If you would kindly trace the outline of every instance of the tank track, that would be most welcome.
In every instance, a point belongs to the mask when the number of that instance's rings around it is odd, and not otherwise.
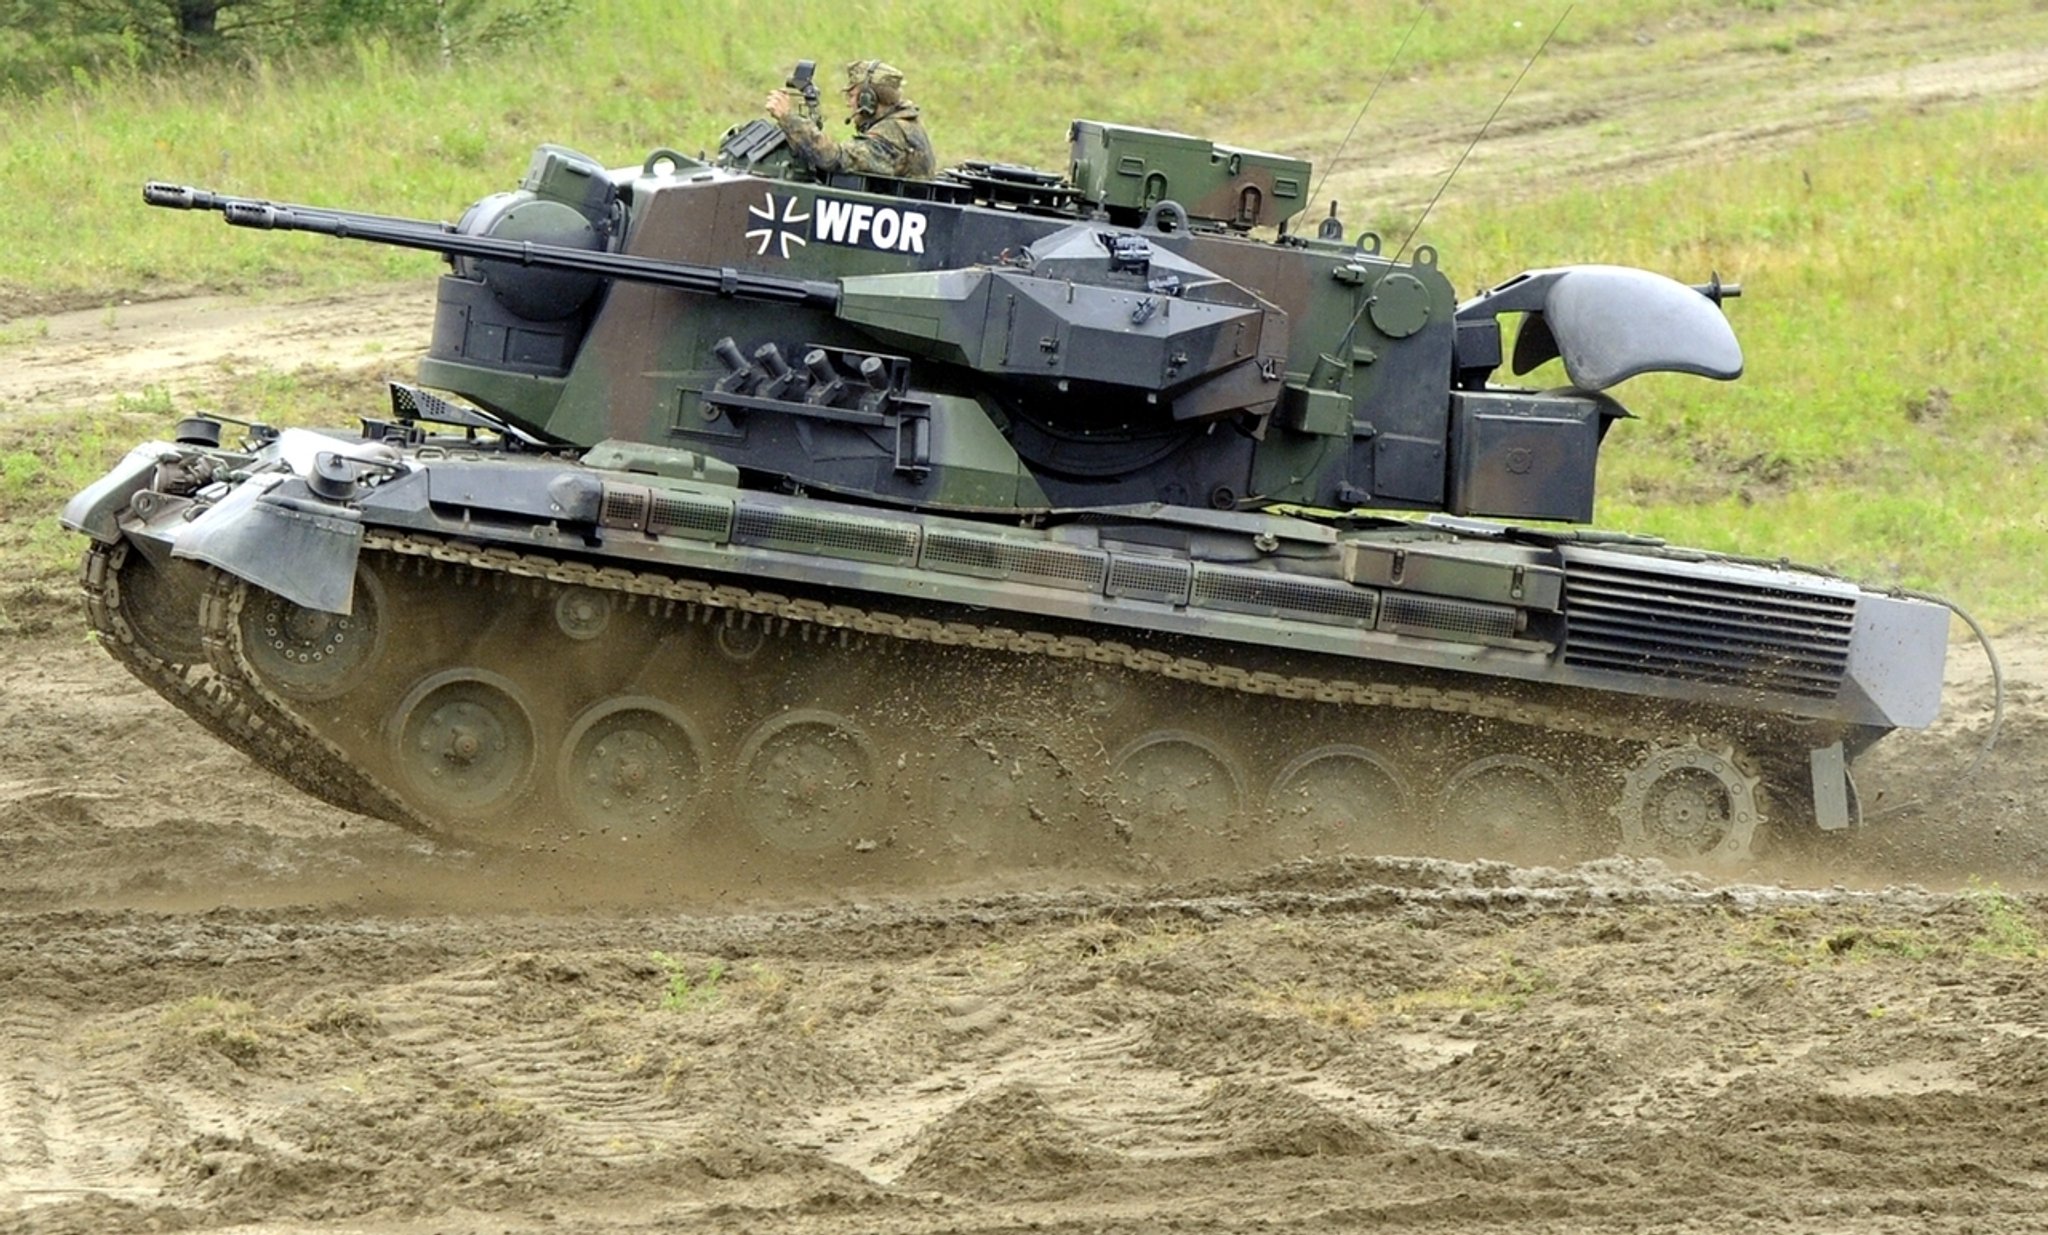
[[[1139,721],[1082,739],[1095,745],[1082,761],[1118,774],[1074,776],[1031,715],[1047,703],[1019,686],[1030,665],[1096,666],[1151,682],[1163,710],[1206,712],[1215,692],[1267,708],[1301,706],[1305,731],[1329,729],[1327,706],[1345,708],[1344,731],[1373,730],[1376,717],[1399,715],[1398,729],[1467,753],[1438,794],[1421,795],[1362,746],[1309,743],[1275,779],[1263,808],[1282,857],[1343,841],[1361,801],[1386,793],[1412,807],[1471,789],[1481,802],[1517,786],[1536,789],[1538,814],[1572,813],[1580,796],[1612,803],[1623,847],[1654,852],[1669,838],[1705,829],[1704,856],[1733,861],[1746,857],[1767,809],[1753,758],[1739,752],[1730,727],[1700,735],[1685,718],[1600,697],[1598,706],[1434,686],[1253,668],[1080,634],[828,602],[743,586],[372,528],[365,533],[364,562],[395,580],[409,569],[431,601],[411,628],[449,625],[452,614],[514,610],[558,612],[566,597],[601,597],[614,613],[639,612],[650,640],[696,630],[698,667],[718,665],[704,648],[771,639],[809,649],[784,667],[820,687],[880,663],[870,695],[945,673],[944,656],[980,657],[956,676],[956,688],[1017,696],[974,720],[971,708],[922,730],[933,741],[964,734],[968,760],[1011,761],[1026,801],[999,791],[1001,814],[1042,824],[1078,803],[1102,819],[1119,852],[1178,866],[1186,848],[1211,857],[1246,855],[1244,821],[1257,795],[1206,731]],[[626,821],[666,813],[676,825],[677,802],[620,813],[606,800],[581,825],[552,820],[508,833],[499,825],[449,818],[444,806],[474,803],[415,783],[422,758],[436,777],[462,760],[390,737],[407,727],[462,733],[497,706],[520,728],[530,704],[485,659],[468,672],[431,657],[416,667],[432,674],[390,713],[347,715],[287,697],[252,655],[247,608],[262,593],[219,573],[200,610],[212,676],[188,668],[166,679],[175,689],[205,692],[208,727],[316,797],[471,844],[588,848],[593,834],[611,840],[646,834]],[[833,777],[864,790],[869,812],[915,814],[921,804],[878,800],[869,779],[891,780],[898,799],[921,774],[947,776],[942,755],[917,769],[918,743],[898,747],[893,777],[857,727],[837,712],[805,710],[800,692],[741,749],[743,769],[784,767],[827,782],[822,802],[795,802],[778,786],[740,785],[730,812],[770,839],[765,848],[819,859],[893,847],[900,828],[838,825],[828,819]],[[745,698],[761,684],[719,685],[715,671],[669,689],[625,694],[598,723],[599,741],[564,744],[559,782],[569,784],[572,755],[584,780],[613,778],[629,760],[606,745],[664,752],[664,732],[701,753],[703,744],[661,699],[705,687]],[[1028,862],[1069,849],[1086,862],[1090,837],[1045,838]],[[1264,713],[1252,727],[1291,734],[1293,714]],[[1561,776],[1556,751],[1591,749],[1591,759]],[[1491,856],[1499,831],[1459,856]],[[1034,679],[1071,684],[1089,677],[1063,671]],[[989,848],[969,841],[958,856],[979,861]],[[541,632],[573,649],[566,626]],[[535,646],[514,640],[499,665]],[[1289,815],[1311,835],[1288,842]],[[547,763],[536,736],[526,762]],[[1060,802],[1036,800],[1050,786]]]
[[[121,580],[137,569],[149,570],[132,544],[124,541],[112,545],[92,544],[82,559],[80,578],[90,625],[102,647],[122,666],[214,736],[246,754],[260,766],[331,806],[394,823],[421,834],[434,835],[435,829],[401,800],[341,757],[239,674],[222,673],[209,657],[165,655],[170,643],[133,604]],[[204,648],[184,648],[189,655]]]

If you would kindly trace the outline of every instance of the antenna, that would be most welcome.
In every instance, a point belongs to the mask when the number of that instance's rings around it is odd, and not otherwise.
[[[1568,4],[1453,166],[1379,276],[1368,289],[1339,343],[1340,349],[1349,345],[1358,323],[1371,304],[1380,282],[1405,253],[1458,172],[1560,28],[1575,6]]]
[[[1323,175],[1312,188],[1308,200],[1311,205],[1318,199],[1321,190],[1379,92],[1389,78],[1405,47],[1426,11],[1426,7],[1419,7],[1415,16],[1399,43],[1337,149],[1325,167]]]

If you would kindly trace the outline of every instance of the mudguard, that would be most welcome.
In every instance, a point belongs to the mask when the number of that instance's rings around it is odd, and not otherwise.
[[[362,539],[361,513],[286,491],[288,477],[277,473],[246,482],[171,534],[173,556],[205,562],[308,609],[341,614],[351,613],[356,562]]]
[[[68,530],[84,533],[99,543],[111,545],[121,537],[117,516],[130,505],[135,494],[150,487],[160,459],[178,449],[164,442],[152,441],[135,447],[108,473],[71,498],[60,515],[60,524]]]

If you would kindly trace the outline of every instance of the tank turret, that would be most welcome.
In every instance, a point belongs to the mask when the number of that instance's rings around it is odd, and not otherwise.
[[[1741,372],[1740,350],[1715,298],[1650,272],[1591,267],[1529,273],[1460,304],[1426,246],[1407,262],[1380,255],[1376,238],[1252,241],[1247,228],[1288,222],[1299,205],[1307,164],[1174,135],[1075,122],[1071,194],[1009,194],[986,172],[906,188],[857,176],[826,184],[769,181],[670,155],[615,173],[563,147],[542,146],[517,191],[484,198],[452,227],[150,185],[151,204],[219,209],[236,226],[307,231],[441,252],[451,259],[423,382],[467,399],[537,440],[587,446],[608,437],[697,441],[738,466],[911,508],[1051,510],[1141,500],[1245,510],[1281,502],[1343,508],[1359,505],[1507,518],[1590,520],[1598,444],[1622,408],[1603,392],[1626,377],[1662,369],[1730,379]],[[1493,391],[1502,313],[1528,313],[1518,365],[1546,340],[1575,380],[1565,391]],[[862,431],[862,416],[909,438],[911,453]],[[1187,191],[1192,209],[1160,194]]]

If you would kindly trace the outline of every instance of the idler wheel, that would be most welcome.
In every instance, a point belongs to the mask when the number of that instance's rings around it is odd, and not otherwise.
[[[1627,772],[1617,811],[1625,847],[1632,850],[1676,857],[1717,856],[1734,859],[1748,857],[1762,816],[1757,793],[1759,778],[1742,770],[1731,750],[1694,742],[1652,748]]]
[[[527,787],[536,764],[535,726],[517,688],[503,676],[477,669],[459,668],[432,675],[416,685],[397,709],[393,760],[413,802],[428,816],[473,821],[506,809]]]
[[[670,705],[650,697],[622,697],[601,702],[585,711],[571,728],[563,746],[558,773],[562,799],[578,823],[602,832],[645,830],[674,835],[689,825],[703,782],[702,744],[688,718]]]
[[[199,607],[208,585],[205,573],[195,565],[174,560],[164,567],[151,562],[143,552],[124,540],[108,551],[110,608],[127,626],[136,648],[159,661],[177,665],[205,664],[209,658],[200,633]]]
[[[288,697],[309,702],[336,697],[357,684],[382,651],[384,598],[381,586],[370,572],[358,570],[354,583],[352,613],[345,615],[304,608],[276,594],[252,586],[246,588],[240,614],[240,631],[243,655],[268,687]]]
[[[1460,857],[1498,857],[1527,850],[1533,845],[1551,845],[1569,833],[1579,816],[1577,800],[1562,773],[1541,759],[1516,754],[1498,754],[1470,760],[1450,776],[1437,797],[1439,837]]]
[[[1203,850],[1211,843],[1224,843],[1234,831],[1244,804],[1243,779],[1230,755],[1210,739],[1190,731],[1158,730],[1144,734],[1126,745],[1111,761],[1111,792],[1115,817],[1134,845],[1150,850],[1157,847],[1170,857],[1175,850]]]
[[[1313,853],[1384,852],[1389,834],[1410,817],[1413,794],[1400,766],[1378,753],[1357,745],[1333,744],[1311,749],[1289,762],[1274,779],[1266,803],[1285,834],[1289,849]]]
[[[819,708],[784,712],[757,727],[743,745],[739,759],[738,804],[744,819],[766,841],[789,852],[814,853],[858,841],[880,800],[880,774],[874,748],[866,734],[849,718]]]

